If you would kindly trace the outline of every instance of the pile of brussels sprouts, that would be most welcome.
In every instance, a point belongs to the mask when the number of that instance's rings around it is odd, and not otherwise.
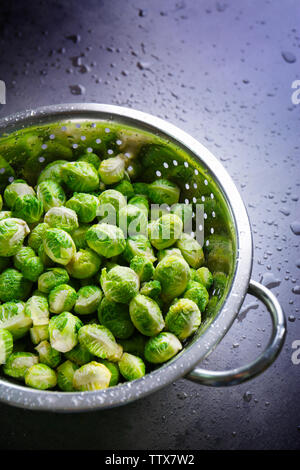
[[[87,153],[76,161],[70,162],[59,160],[47,165],[40,175],[35,189],[22,179],[12,181],[4,190],[0,211],[0,359],[4,375],[23,382],[30,387],[43,390],[57,387],[63,391],[88,391],[102,389],[143,377],[153,366],[168,361],[182,349],[182,342],[195,333],[201,322],[201,315],[207,307],[213,276],[204,265],[205,260],[202,248],[197,241],[183,231],[184,218],[192,217],[191,209],[179,202],[180,190],[173,182],[163,179],[151,183],[131,182],[125,168],[125,159],[123,154],[102,161],[93,153]],[[150,222],[149,207],[151,203],[172,205],[172,211],[158,211],[156,219]],[[111,208],[116,213],[116,224],[108,224],[105,218]],[[135,234],[126,233],[133,223],[136,230]],[[169,234],[165,235],[165,227],[169,227]]]

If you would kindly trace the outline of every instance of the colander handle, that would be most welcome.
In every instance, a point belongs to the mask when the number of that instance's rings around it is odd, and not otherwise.
[[[219,387],[236,385],[255,377],[269,367],[273,363],[280,351],[284,342],[286,331],[286,320],[282,309],[277,299],[271,291],[264,286],[251,279],[248,288],[248,293],[254,296],[265,304],[270,314],[272,321],[272,334],[266,349],[261,353],[259,357],[249,364],[238,368],[226,371],[211,371],[203,369],[197,367],[188,374],[186,378],[192,381],[205,385]]]

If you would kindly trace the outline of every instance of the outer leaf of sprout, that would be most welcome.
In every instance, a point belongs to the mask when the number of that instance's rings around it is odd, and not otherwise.
[[[59,388],[63,391],[67,392],[71,392],[74,391],[73,384],[73,379],[75,371],[78,369],[78,366],[70,361],[71,360],[68,360],[64,362],[57,368],[57,384]]]
[[[187,234],[182,234],[181,238],[177,241],[176,245],[180,250],[183,256],[188,263],[192,268],[197,269],[205,262],[204,255],[201,245],[194,238]]]
[[[149,236],[151,243],[156,249],[161,250],[169,247],[173,245],[181,237],[183,228],[183,224],[181,220],[177,215],[173,214],[166,214],[161,217],[155,221],[151,223],[149,230]]]
[[[124,353],[121,359],[118,363],[120,372],[124,378],[128,381],[132,381],[141,378],[145,375],[145,365],[143,361],[140,357],[132,355],[133,354]]]
[[[139,279],[136,273],[131,269],[127,267],[121,266],[117,266],[108,271],[103,267],[100,280],[102,289],[106,297],[110,300],[121,303],[127,303],[138,293],[139,287]]]
[[[165,204],[172,205],[178,203],[180,194],[180,190],[179,187],[170,181],[165,179],[160,179],[155,181],[148,186],[148,194],[150,199],[152,203],[161,204]]]
[[[88,364],[84,365],[75,371],[73,379],[73,386],[76,390],[81,391],[93,391],[108,388],[111,378],[111,373],[109,369],[102,364],[95,361],[93,361]]]
[[[140,290],[140,294],[144,295],[151,298],[155,300],[158,298],[161,293],[161,286],[160,282],[156,280],[154,280],[147,282],[143,283]]]
[[[58,351],[52,348],[50,344],[47,340],[45,340],[41,342],[35,348],[39,355],[39,362],[47,365],[52,368],[54,368],[58,366],[61,361],[61,353]]]
[[[92,249],[86,248],[88,249],[81,249],[76,253],[74,255],[69,262],[66,267],[68,272],[73,278],[80,279],[86,279],[91,277],[95,275],[99,270],[101,263],[101,259]]]
[[[182,345],[178,339],[174,334],[167,332],[162,332],[155,336],[150,338],[146,344],[145,349],[145,358],[149,363],[159,364],[167,361],[173,357],[182,349]]]
[[[152,336],[157,334],[163,329],[165,325],[163,317],[160,309],[157,303],[152,299],[148,297],[139,294],[134,298],[132,299],[129,305],[129,310],[131,319],[136,329],[146,336]]]
[[[82,161],[78,161],[76,162],[69,162],[65,164],[61,167],[61,173],[64,183],[74,192],[87,192],[97,190],[99,187],[99,177],[96,170],[92,164]]]
[[[68,162],[65,160],[56,160],[56,161],[49,163],[42,171],[39,176],[38,180],[38,184],[46,180],[53,180],[59,184],[61,184],[63,180],[62,181],[61,172],[61,166]]]
[[[79,290],[77,294],[77,298],[74,309],[75,313],[81,315],[85,315],[94,313],[97,309],[101,301],[102,297],[102,292],[100,288],[96,286],[92,285],[88,285],[83,287]]]
[[[26,181],[20,179],[18,180],[14,180],[11,184],[7,186],[4,192],[4,198],[6,205],[10,208],[12,208],[18,196],[26,195],[30,195],[35,196],[35,193],[32,187],[29,186],[26,182]]]
[[[71,311],[76,302],[77,296],[76,291],[72,287],[67,284],[61,284],[50,291],[48,301],[49,299],[49,308],[51,313],[61,314],[64,311]]]
[[[71,209],[76,212],[79,222],[84,223],[88,223],[92,222],[95,218],[97,214],[99,205],[99,201],[97,197],[93,195],[84,193],[75,193],[72,198],[67,201],[66,206],[67,208]]]
[[[119,154],[118,156],[104,160],[101,163],[99,167],[99,174],[102,182],[106,184],[112,185],[119,182],[123,179],[125,170],[125,164],[124,159]]]
[[[97,253],[107,258],[117,256],[123,252],[125,248],[126,242],[122,230],[116,226],[104,223],[94,225],[87,231],[86,236],[86,240],[89,247]]]
[[[83,326],[79,331],[79,335],[78,336],[80,344],[88,350],[92,354],[102,359],[107,359],[113,362],[118,361],[122,355],[122,347],[116,343],[115,339],[112,333],[105,327],[101,325],[91,324]]]
[[[56,374],[50,367],[45,364],[36,364],[31,367],[26,371],[25,376],[25,382],[27,386],[41,390],[44,390],[55,387],[57,383],[57,379]]]
[[[76,252],[76,248],[74,243],[70,235],[66,232],[60,229],[50,229],[45,232],[45,236],[43,241],[43,245],[47,255],[56,263],[66,265],[70,262]]]
[[[0,256],[11,256],[15,255],[18,250],[22,245],[25,238],[29,233],[30,231],[25,221],[21,219],[11,218],[7,218],[0,221]]]
[[[77,215],[75,211],[66,207],[62,206],[60,207],[53,207],[45,214],[44,221],[46,223],[51,227],[63,230],[69,233],[78,228],[78,219]]]
[[[23,274],[16,270],[11,268],[7,268],[0,276],[0,301],[7,302],[13,300],[23,300],[27,298],[30,292],[32,285],[30,281],[24,278]]]
[[[0,365],[5,364],[8,358],[12,352],[13,350],[13,337],[9,330],[1,328],[0,329]]]
[[[210,289],[213,283],[213,276],[207,267],[202,267],[198,269],[197,270],[194,276],[194,280],[202,284],[206,289]]]
[[[35,326],[31,328],[30,329],[30,336],[32,343],[36,345],[40,343],[41,341],[48,340],[49,338],[49,330],[48,325],[38,325],[40,326]]]
[[[88,247],[86,240],[86,232],[89,230],[90,226],[91,225],[80,225],[78,228],[73,231],[72,231],[71,235],[75,244],[77,250],[84,249]]]
[[[38,185],[37,190],[37,196],[40,201],[41,199],[45,212],[52,208],[62,206],[66,203],[66,197],[64,191],[60,185],[54,180],[45,180]]]
[[[109,383],[109,387],[116,386],[119,382],[120,375],[119,370],[118,364],[110,361],[104,360],[100,360],[99,362],[109,369],[109,370],[111,373],[111,378]]]
[[[144,256],[137,255],[131,260],[130,264],[130,268],[134,270],[139,277],[140,281],[141,282],[150,281],[154,274],[155,269],[152,262],[146,257]]]
[[[28,194],[24,194],[26,195],[18,196],[16,199],[12,209],[13,217],[19,218],[25,220],[29,224],[37,222],[40,220],[43,214],[43,205],[41,201],[34,195]]]
[[[67,271],[63,268],[50,268],[38,278],[38,290],[44,293],[49,293],[52,289],[61,284],[66,284],[69,280],[69,276]]]
[[[68,312],[64,312],[59,315],[55,316],[50,319],[49,326],[49,333],[51,346],[58,351],[65,353],[69,351],[75,347],[78,342],[78,332],[83,325],[80,319]]]
[[[3,370],[4,374],[14,378],[22,380],[23,379],[28,368],[38,363],[38,358],[35,354],[24,352],[15,352],[10,355],[7,360],[5,365],[3,366]]]
[[[169,310],[165,319],[166,325],[166,329],[176,335],[180,340],[184,340],[193,334],[197,330],[200,325],[201,321],[201,314],[199,309],[196,303],[188,298],[179,299],[179,300],[172,304]]]
[[[108,299],[104,296],[98,309],[98,316],[99,322],[111,331],[116,338],[125,339],[129,338],[133,334],[134,330],[134,326],[130,318],[128,306],[124,304],[117,303]]]
[[[180,296],[185,290],[190,276],[190,272],[189,267],[185,260],[179,256],[175,255],[171,255],[164,258],[160,261],[156,267],[154,275],[154,279],[160,281],[162,288],[162,298],[166,301],[170,301],[176,297]]]
[[[42,293],[37,293],[39,294],[35,294],[27,300],[25,307],[25,314],[32,319],[33,326],[48,325],[49,321],[49,308],[48,301],[46,295]]]
[[[195,281],[191,282],[193,283],[189,282],[187,290],[184,293],[184,298],[190,299],[196,303],[198,307],[201,312],[204,312],[209,300],[209,295],[206,289],[202,284],[198,283]],[[192,285],[189,287],[190,283]]]

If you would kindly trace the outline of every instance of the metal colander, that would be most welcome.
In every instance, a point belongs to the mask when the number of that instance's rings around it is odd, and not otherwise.
[[[226,272],[227,282],[221,296],[215,296],[217,300],[211,307],[200,328],[181,353],[164,365],[136,381],[122,384],[103,391],[65,393],[53,391],[38,391],[15,384],[0,376],[0,400],[21,407],[59,411],[79,411],[117,406],[144,396],[185,375],[190,379],[208,385],[232,385],[243,381],[260,373],[274,361],[282,346],[285,334],[284,316],[278,301],[268,289],[250,280],[252,264],[252,241],[250,225],[244,205],[234,184],[222,166],[208,150],[186,133],[162,120],[138,111],[114,106],[90,104],[57,105],[15,115],[0,121],[0,188],[4,187],[16,177],[23,178],[34,186],[41,170],[49,163],[55,160],[75,160],[85,152],[97,153],[102,159],[121,153],[125,154],[127,170],[132,180],[150,182],[160,178],[168,178],[181,187],[181,202],[188,204],[203,204],[203,221],[194,220],[192,229],[193,233],[202,233],[207,265],[211,270]],[[222,372],[208,371],[193,367],[210,353],[226,333],[237,315],[247,291],[257,296],[267,307],[271,314],[273,325],[272,336],[264,352],[249,365],[230,371]],[[221,236],[223,241],[212,255],[212,242]]]

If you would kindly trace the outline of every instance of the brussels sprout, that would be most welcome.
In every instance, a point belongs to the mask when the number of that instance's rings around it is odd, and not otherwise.
[[[68,311],[72,310],[72,309],[75,304],[77,297],[76,291],[72,287],[67,284],[61,284],[50,291],[49,296],[49,302],[50,312],[53,313],[59,314],[64,311]]]
[[[38,363],[38,357],[34,354],[27,352],[13,352],[7,359],[6,363],[3,367],[4,374],[9,376],[20,380],[24,379],[27,369]]]
[[[13,337],[9,330],[1,328],[0,329],[0,365],[5,364],[8,358],[12,352],[13,350]]]
[[[142,295],[152,298],[152,299],[157,300],[159,296],[161,293],[161,286],[160,282],[156,280],[151,280],[153,281],[146,282],[142,284],[141,288],[139,293]]]
[[[185,290],[190,276],[189,266],[183,258],[177,255],[171,255],[164,258],[160,261],[156,267],[154,275],[154,279],[160,281],[162,288],[162,293],[161,295],[164,301],[170,301],[176,297],[180,296]]]
[[[212,294],[217,296],[219,300],[220,299],[221,299],[226,289],[228,280],[226,274],[222,272],[215,272],[213,275],[213,290]]]
[[[50,268],[38,278],[38,287],[39,291],[46,293],[49,293],[52,289],[61,284],[65,284],[69,281],[69,277],[68,273],[65,269],[61,268]]]
[[[29,233],[30,231],[25,221],[20,219],[11,218],[7,218],[0,221],[0,256],[4,256],[7,257],[15,255],[18,250],[22,245],[25,238]]]
[[[116,223],[117,217],[119,212],[122,208],[126,207],[126,199],[122,193],[114,189],[109,189],[104,191],[99,195],[100,209],[100,214],[102,218],[107,216],[115,218],[111,221]]]
[[[37,222],[40,220],[43,214],[43,205],[41,201],[34,195],[28,194],[17,197],[13,206],[13,210],[12,211],[13,217],[18,218],[25,220],[29,224]]]
[[[44,267],[49,268],[53,267],[55,264],[53,260],[48,256],[44,248],[44,247],[43,243],[39,248],[38,252],[38,256]]]
[[[145,213],[145,211],[133,205],[128,205],[121,209],[119,213],[118,222],[120,228],[127,236],[127,234],[131,237],[140,234],[147,235],[147,227],[148,225],[147,216]]]
[[[21,246],[23,247],[20,247],[14,256],[14,265],[16,269],[21,270],[21,269],[23,265],[26,260],[36,256],[36,255],[33,249],[29,247],[25,246]]]
[[[13,300],[25,300],[28,296],[31,290],[32,284],[31,282],[24,278],[23,274],[16,270],[11,268],[8,268],[0,274],[0,301],[7,302]]]
[[[74,348],[69,351],[65,353],[65,357],[69,360],[73,362],[77,365],[80,366],[88,363],[93,359],[93,355],[84,347],[80,344],[78,343]]]
[[[172,205],[178,203],[180,194],[180,190],[179,187],[170,181],[165,179],[160,179],[155,181],[148,186],[148,194],[150,199],[152,203],[159,204],[165,204]]]
[[[112,333],[106,327],[102,325],[93,324],[89,324],[80,328],[78,336],[80,345],[85,348],[92,354],[102,359],[106,359],[110,361],[114,362],[118,361],[121,357],[123,351],[121,346],[117,344],[115,339]]]
[[[83,161],[88,163],[94,166],[97,171],[99,167],[101,162],[100,158],[95,153],[91,152],[90,152],[83,155],[79,158],[78,157],[77,161]]]
[[[84,365],[75,371],[73,378],[73,386],[76,390],[81,391],[92,391],[104,389],[109,387],[110,382],[111,378],[111,373],[109,369],[105,366],[95,361],[93,361],[88,364]]]
[[[109,387],[116,386],[119,382],[120,375],[119,371],[119,367],[117,363],[111,362],[107,360],[100,360],[96,362],[99,362],[105,366],[111,373],[111,378],[109,383]]]
[[[145,358],[148,362],[156,364],[162,363],[167,361],[173,357],[182,349],[182,345],[178,339],[174,334],[167,332],[161,332],[156,336],[149,339],[145,346]]]
[[[12,218],[12,212],[10,211],[0,211],[0,221],[4,219],[11,218]]]
[[[40,223],[32,230],[28,238],[28,244],[37,254],[40,247],[43,243],[43,238],[46,231],[46,230],[50,228],[50,226],[46,223]]]
[[[191,204],[178,203],[171,206],[171,212],[181,218],[182,221],[185,228],[191,227],[193,214],[193,208]]]
[[[49,326],[49,334],[51,346],[58,351],[65,353],[69,351],[77,345],[78,341],[78,332],[83,325],[80,319],[68,312],[64,312],[59,315],[55,316],[50,319]]]
[[[125,170],[125,163],[123,158],[119,155],[102,161],[99,167],[99,174],[102,182],[106,184],[112,185],[119,182],[123,179]]]
[[[38,183],[39,184],[45,181],[46,180],[52,180],[58,183],[60,185],[63,181],[61,174],[61,167],[68,161],[64,160],[56,160],[56,161],[49,163],[41,172],[38,178],[37,184]]]
[[[137,255],[142,255],[147,257],[150,261],[155,262],[156,260],[153,249],[148,239],[143,235],[137,235],[132,237],[128,237],[126,241],[126,246],[123,255],[127,262],[130,262],[133,257]]]
[[[76,193],[72,198],[67,201],[66,206],[67,208],[71,209],[76,212],[79,222],[84,223],[89,223],[93,221],[96,217],[99,205],[99,201],[97,197],[93,195],[84,193]]]
[[[220,235],[214,234],[207,240],[208,244],[205,245],[205,252],[206,256],[207,266],[211,272],[222,272],[226,274],[230,273],[232,267],[233,257],[233,251],[232,244],[231,240],[227,237]]]
[[[159,250],[170,247],[181,237],[182,233],[183,226],[182,222],[180,218],[174,214],[165,214],[160,218],[153,222],[151,224],[149,228],[149,237],[152,245]]]
[[[199,309],[196,303],[188,298],[183,298],[185,299],[180,299],[173,304],[171,306],[169,310],[165,319],[166,325],[166,329],[176,335],[180,340],[184,340],[193,334],[197,330],[200,325],[201,321],[201,314]]]
[[[74,242],[77,250],[84,249],[88,247],[86,240],[86,234],[89,229],[90,229],[90,225],[80,225],[80,226],[73,231],[72,231],[71,235]]]
[[[118,363],[120,372],[124,378],[128,381],[132,381],[141,378],[145,375],[145,364],[141,358],[128,353],[124,353],[121,359]]]
[[[135,271],[138,276],[139,276],[140,282],[148,281],[153,277],[155,269],[152,262],[147,258],[147,257],[138,255],[133,258],[132,259],[130,263],[130,268]]]
[[[125,339],[129,338],[133,334],[134,330],[134,326],[131,321],[127,305],[118,303],[111,301],[104,297],[99,307],[98,312],[98,316],[99,322],[111,331],[116,338]]]
[[[19,196],[28,195],[35,196],[35,193],[32,187],[27,184],[26,181],[20,179],[18,180],[14,180],[11,184],[7,186],[4,192],[4,198],[6,205],[11,209],[14,205],[16,200]]]
[[[53,207],[45,214],[44,221],[52,228],[58,228],[67,232],[71,232],[78,228],[78,220],[77,215],[75,211],[66,207],[60,206],[62,207]]]
[[[42,293],[36,292],[33,296],[28,299],[25,305],[25,314],[32,319],[33,326],[47,325],[49,322],[49,308],[48,301],[46,295]]]
[[[54,180],[48,180],[41,182],[37,187],[37,197],[42,203],[45,211],[47,211],[54,207],[58,207],[64,205],[66,201],[66,197],[64,191],[60,185]]]
[[[177,255],[183,257],[181,252],[179,248],[168,248],[170,249],[166,249],[158,251],[157,256],[159,262],[164,258],[171,255]]]
[[[68,360],[64,362],[57,368],[57,384],[59,388],[63,391],[67,392],[71,392],[74,391],[73,384],[73,379],[75,371],[78,369],[78,366],[70,361],[71,360]]]
[[[29,247],[21,247],[17,252],[14,257],[14,266],[21,271],[25,279],[32,281],[37,281],[39,276],[43,273],[44,269],[44,265],[39,257],[35,255],[35,253],[33,249]]]
[[[96,170],[93,165],[84,161],[79,161],[75,162],[69,162],[61,166],[61,175],[65,184],[66,184],[71,191],[76,192],[87,192],[97,190],[99,187],[99,177]]]
[[[46,253],[54,262],[59,264],[66,265],[70,262],[74,255],[75,255],[76,249],[75,245],[70,235],[66,231],[59,229],[54,228],[46,231],[44,236],[43,245]]]
[[[188,283],[187,289],[184,294],[184,298],[190,299],[196,303],[198,307],[201,312],[204,312],[205,309],[209,300],[209,295],[205,287],[201,284],[194,281],[190,282],[192,283]]]
[[[165,324],[161,311],[157,303],[152,299],[143,295],[139,294],[132,299],[129,305],[129,309],[130,317],[133,323],[137,330],[146,336],[152,336],[157,334],[164,328]]]
[[[128,203],[128,205],[133,205],[137,207],[142,210],[145,214],[148,219],[149,205],[149,203],[147,198],[145,196],[137,195],[136,195],[130,199]]]
[[[97,309],[101,301],[102,297],[102,292],[99,287],[92,285],[88,285],[79,289],[77,294],[77,298],[74,309],[75,313],[81,315],[85,315],[94,313]]]
[[[195,281],[201,283],[208,291],[212,285],[213,281],[213,277],[210,271],[205,267],[201,267],[196,271],[194,275],[194,279]]]
[[[116,226],[103,223],[94,225],[87,231],[86,235],[86,239],[88,246],[99,254],[107,258],[110,258],[114,256],[117,256],[123,252],[125,248],[126,242],[122,230]]]
[[[44,390],[55,387],[57,383],[57,379],[56,374],[50,367],[45,364],[35,364],[26,370],[25,375],[25,383],[26,385],[40,390]]]
[[[61,360],[61,353],[58,351],[52,348],[50,344],[47,340],[45,340],[41,342],[35,348],[39,355],[39,362],[47,365],[52,368],[56,367],[60,364]]]
[[[120,339],[118,340],[120,345],[123,347],[123,351],[126,352],[130,353],[136,356],[143,357],[144,357],[144,350],[146,342],[146,337],[142,335],[138,332],[137,331],[128,339],[123,339],[125,340]]]
[[[114,187],[115,190],[121,193],[126,197],[129,198],[133,196],[134,196],[134,189],[132,183],[124,179],[119,184]]]
[[[192,268],[197,269],[205,263],[204,254],[201,245],[194,238],[187,234],[182,234],[181,238],[177,241],[176,245],[180,250],[183,256],[188,263]]]
[[[34,327],[30,328],[30,336],[32,343],[36,345],[40,343],[41,341],[48,340],[49,338],[49,331],[48,324],[46,325],[32,326]]]
[[[136,273],[131,269],[127,267],[121,266],[116,266],[109,271],[108,273],[105,267],[102,270],[100,281],[102,289],[106,297],[110,300],[121,303],[127,303],[138,293],[139,287],[139,279]]]
[[[73,277],[77,279],[86,279],[91,277],[98,272],[101,264],[101,259],[93,250],[87,249],[81,249],[75,254],[67,265],[66,268],[69,274]]]

